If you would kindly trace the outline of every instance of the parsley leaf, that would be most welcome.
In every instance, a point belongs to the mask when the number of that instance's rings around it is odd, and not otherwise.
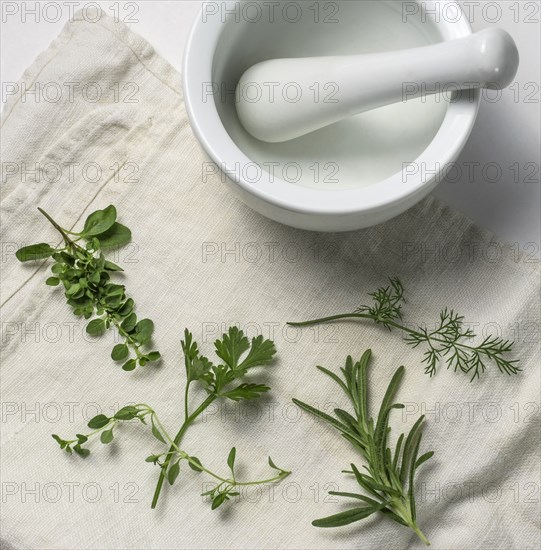
[[[230,327],[228,334],[224,334],[221,340],[216,340],[215,345],[216,353],[225,363],[229,368],[233,370],[237,368],[238,362],[242,354],[250,348],[249,339],[236,327]]]
[[[270,390],[269,387],[262,384],[248,384],[244,383],[233,389],[225,392],[221,393],[221,397],[225,397],[230,399],[234,401],[249,400],[258,398],[264,393]]]

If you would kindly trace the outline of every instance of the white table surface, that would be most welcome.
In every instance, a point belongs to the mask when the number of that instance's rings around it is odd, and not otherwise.
[[[466,214],[480,225],[496,233],[527,253],[539,256],[541,218],[540,165],[540,141],[541,125],[540,100],[541,65],[540,60],[540,1],[482,0],[464,2],[469,12],[474,30],[496,25],[508,30],[516,40],[521,56],[521,65],[512,89],[504,91],[500,100],[492,103],[484,100],[473,133],[458,161],[461,177],[457,177],[458,171],[451,174],[452,181],[443,181],[435,192],[437,196]],[[197,16],[203,0],[97,2],[111,16],[115,8],[134,31],[146,38],[164,58],[180,71],[184,47],[192,23]],[[71,14],[64,2],[41,2],[41,11],[47,3],[61,6],[60,19],[53,23],[54,7],[50,8],[50,17],[41,15],[39,23],[31,12],[22,17],[23,4],[29,13],[37,2],[12,2],[1,0],[2,8],[1,59],[2,101],[5,83],[16,82],[23,72],[57,35]],[[90,3],[83,0],[70,2],[76,9]],[[18,13],[11,15],[15,5],[19,5]]]

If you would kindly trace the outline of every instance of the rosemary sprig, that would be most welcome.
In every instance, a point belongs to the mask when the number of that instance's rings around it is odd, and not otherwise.
[[[341,369],[343,378],[325,368],[316,367],[334,380],[342,389],[351,402],[353,409],[353,414],[338,408],[334,410],[334,417],[296,399],[292,399],[301,409],[327,422],[340,432],[342,436],[350,442],[367,462],[366,473],[362,473],[353,463],[344,473],[352,474],[361,488],[371,496],[355,493],[331,491],[332,495],[363,501],[363,506],[355,507],[334,515],[313,521],[315,527],[339,527],[365,518],[376,512],[380,512],[399,523],[412,529],[426,545],[430,543],[417,525],[414,489],[415,473],[418,467],[432,456],[434,452],[428,452],[418,457],[424,415],[417,420],[406,437],[401,433],[393,452],[389,446],[388,437],[390,429],[388,425],[390,410],[404,408],[403,404],[392,404],[394,396],[404,374],[404,367],[400,367],[393,376],[385,394],[376,420],[368,415],[368,395],[367,368],[371,353],[370,349],[364,353],[359,361],[354,363],[350,355],[347,359],[345,367]]]
[[[82,231],[74,232],[61,227],[44,209],[37,208],[58,231],[62,237],[62,243],[54,248],[45,242],[24,247],[16,251],[16,257],[22,262],[39,260],[51,257],[54,261],[51,270],[53,275],[46,280],[46,285],[53,286],[63,285],[67,302],[72,308],[74,314],[88,319],[94,315],[99,316],[88,323],[86,329],[87,333],[98,336],[111,327],[115,327],[123,342],[114,346],[111,354],[112,360],[124,362],[122,369],[129,371],[134,370],[138,362],[140,366],[160,359],[160,353],[156,351],[143,352],[141,348],[150,342],[154,326],[150,319],[137,320],[133,299],[126,297],[125,286],[110,281],[110,273],[123,271],[121,267],[106,259],[102,251],[108,249],[125,245],[131,240],[131,233],[129,229],[116,221],[117,215],[116,208],[112,204],[103,210],[97,210],[87,217]],[[136,358],[130,358],[130,351],[134,354]]]
[[[91,438],[100,434],[101,443],[108,444],[113,440],[115,427],[121,422],[136,419],[145,424],[149,421],[153,436],[162,444],[169,446],[168,450],[147,456],[146,461],[160,466],[160,472],[152,503],[152,509],[156,507],[165,479],[173,486],[179,474],[181,464],[184,460],[190,468],[197,472],[204,472],[216,480],[217,484],[212,490],[205,492],[202,496],[210,496],[214,510],[232,497],[239,495],[240,487],[277,482],[288,476],[290,472],[276,466],[269,456],[268,465],[278,473],[266,479],[254,481],[239,481],[236,477],[235,469],[236,449],[232,448],[226,461],[231,474],[220,475],[205,467],[199,459],[181,448],[181,442],[187,430],[208,406],[219,398],[227,398],[236,401],[256,399],[271,388],[263,384],[243,383],[235,386],[231,384],[247,375],[249,369],[270,363],[276,352],[273,342],[260,336],[249,341],[237,327],[231,327],[221,340],[215,342],[216,355],[224,362],[216,366],[200,353],[191,333],[186,329],[182,346],[184,352],[187,381],[185,391],[185,419],[174,439],[169,433],[153,408],[146,404],[127,405],[111,417],[101,414],[90,420],[88,426],[92,431],[87,434],[76,434],[75,439],[65,440],[54,433],[53,437],[65,451],[85,457],[90,454],[90,450],[84,446]],[[206,391],[207,397],[190,413],[188,403],[190,383],[198,381]]]
[[[407,344],[415,348],[421,345],[426,345],[422,361],[425,365],[425,373],[431,376],[435,374],[439,363],[444,359],[448,368],[470,374],[472,381],[485,371],[488,362],[493,361],[501,372],[510,375],[522,371],[517,365],[518,361],[509,359],[505,355],[512,351],[513,342],[491,335],[485,337],[481,343],[474,345],[470,342],[476,336],[472,330],[464,327],[464,317],[458,314],[454,310],[446,308],[441,311],[438,323],[434,330],[419,326],[416,330],[401,324],[404,287],[398,278],[391,278],[389,286],[379,288],[373,293],[369,294],[374,300],[373,305],[362,305],[351,313],[339,314],[304,322],[290,322],[289,325],[300,327],[344,319],[368,319],[390,330],[394,328],[402,330],[405,334],[404,338]]]

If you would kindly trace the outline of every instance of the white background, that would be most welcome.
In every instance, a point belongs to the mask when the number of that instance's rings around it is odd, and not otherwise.
[[[507,29],[516,40],[521,55],[521,65],[512,89],[506,90],[498,101],[484,101],[473,133],[458,162],[461,171],[450,174],[451,181],[443,181],[434,193],[449,204],[462,211],[480,225],[496,233],[527,253],[539,256],[541,197],[539,180],[540,150],[540,33],[540,0],[485,0],[461,1],[475,31],[493,25]],[[5,83],[16,82],[24,71],[58,34],[70,15],[70,10],[62,0],[54,2],[17,2],[1,0],[2,8],[1,58],[2,102]],[[190,28],[200,9],[203,0],[161,1],[97,2],[110,15],[116,15],[149,41],[161,55],[180,71],[184,47]],[[55,7],[50,7],[49,15],[44,11],[46,4],[56,4],[62,7],[59,20],[55,22]],[[76,10],[90,3],[85,0],[71,2]],[[29,12],[39,3],[38,15]]]

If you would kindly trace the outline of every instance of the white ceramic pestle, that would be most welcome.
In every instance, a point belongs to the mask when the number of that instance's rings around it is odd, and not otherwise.
[[[463,38],[411,49],[373,54],[268,60],[254,65],[243,74],[237,86],[237,110],[241,123],[248,132],[260,140],[268,142],[282,142],[296,138],[356,114],[383,106],[434,93],[476,88],[504,88],[512,82],[518,69],[519,55],[515,42],[508,33],[500,29],[487,29]]]

